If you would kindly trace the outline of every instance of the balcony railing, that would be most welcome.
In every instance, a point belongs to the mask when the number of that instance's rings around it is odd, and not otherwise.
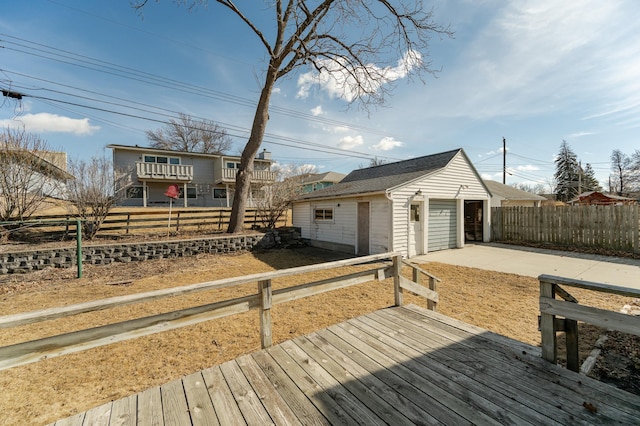
[[[136,162],[137,179],[151,179],[177,181],[186,181],[188,182],[193,180],[193,165],[160,164],[156,163]]]
[[[271,182],[275,181],[276,173],[272,171],[266,170],[254,170],[252,176],[252,182]],[[223,168],[221,177],[218,179],[216,183],[225,182],[235,182],[237,171],[237,169],[229,168]]]

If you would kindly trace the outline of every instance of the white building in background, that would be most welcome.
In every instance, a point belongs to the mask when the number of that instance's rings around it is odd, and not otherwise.
[[[389,252],[398,252],[410,257],[434,251],[464,246],[466,239],[490,241],[490,205],[491,193],[462,149],[447,152],[356,170],[347,175],[341,182],[329,187],[304,194],[295,201],[293,207],[293,225],[301,229],[302,237],[315,246],[362,255]],[[466,216],[471,216],[479,221],[480,229],[473,232],[472,239],[468,237]]]

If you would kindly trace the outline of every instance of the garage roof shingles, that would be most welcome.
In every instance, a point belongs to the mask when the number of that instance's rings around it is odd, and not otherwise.
[[[444,168],[455,156],[461,149],[450,151],[412,159],[355,170],[350,173],[339,183],[329,187],[298,197],[298,201],[322,198],[327,198],[361,194],[379,193]]]

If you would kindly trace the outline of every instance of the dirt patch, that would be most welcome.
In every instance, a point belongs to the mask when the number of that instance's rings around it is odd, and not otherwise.
[[[258,314],[252,312],[51,359],[1,372],[0,425],[44,424],[163,383],[260,349]],[[4,315],[116,296],[326,261],[305,251],[274,250],[266,252],[227,256],[203,255],[187,258],[101,266],[87,265],[83,279],[74,279],[75,270],[46,270],[26,275],[1,277],[0,282],[0,311]],[[434,263],[421,265],[443,280],[438,289],[441,297],[438,312],[537,346],[540,339],[537,329],[538,303],[538,282],[533,278]],[[393,304],[392,282],[388,281],[365,284],[277,306],[272,310],[274,344]],[[0,331],[0,346],[84,328],[255,293],[255,284],[240,286],[92,313]],[[630,300],[620,297],[595,295],[584,291],[571,291],[581,303],[617,310]],[[331,271],[273,281],[275,289],[331,277],[339,272]],[[405,302],[426,306],[425,300],[407,295]],[[359,268],[349,267],[338,273],[353,272]]]

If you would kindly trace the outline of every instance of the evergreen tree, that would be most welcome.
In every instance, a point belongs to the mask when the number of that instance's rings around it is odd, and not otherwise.
[[[556,200],[566,202],[574,198],[578,195],[578,191],[579,167],[577,157],[567,142],[563,140],[558,154],[555,160],[556,170],[554,177],[557,183],[556,192]]]
[[[591,191],[600,191],[603,190],[595,176],[595,172],[592,167],[588,162],[582,172],[582,183],[581,181],[582,192]]]

